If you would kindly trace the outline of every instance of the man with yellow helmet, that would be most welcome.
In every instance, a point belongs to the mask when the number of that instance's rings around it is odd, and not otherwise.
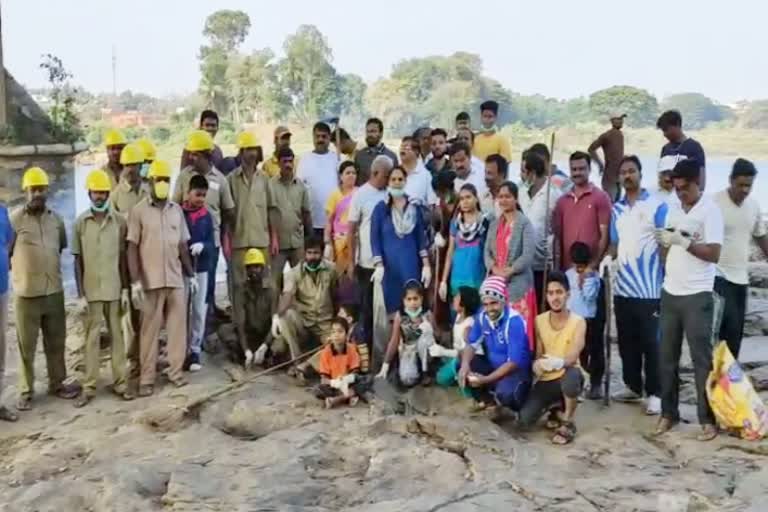
[[[86,312],[85,359],[85,375],[82,392],[75,403],[75,407],[83,407],[94,398],[101,364],[100,329],[103,318],[105,322],[112,342],[111,352],[113,392],[127,400],[135,398],[126,385],[126,353],[120,319],[122,314],[130,309],[125,240],[127,229],[126,220],[111,209],[109,201],[111,185],[110,178],[104,170],[96,169],[87,176],[86,184],[91,206],[77,218],[73,228],[73,238],[71,251],[75,259],[75,275],[81,309]],[[127,165],[123,172],[129,171]]]
[[[104,143],[107,155],[107,162],[103,168],[108,174],[113,185],[118,182],[122,171],[121,157],[123,149],[127,144],[126,136],[120,130],[114,129],[108,129],[104,135]]]
[[[123,165],[123,169],[119,183],[113,185],[113,189],[110,195],[110,202],[113,209],[127,219],[128,214],[133,207],[141,201],[149,197],[149,193],[142,185],[142,180],[141,173],[146,165],[147,156],[141,148],[138,142],[124,146],[121,156],[121,161]]]
[[[251,248],[246,251],[243,261],[245,272],[246,282],[243,288],[243,302],[244,314],[236,325],[239,341],[245,357],[245,367],[248,368],[254,361],[254,354],[262,344],[267,345],[270,333],[272,312],[275,294],[273,288],[264,286],[267,271],[266,260],[262,251],[255,248]]]
[[[131,296],[134,306],[141,309],[142,317],[139,339],[140,351],[140,371],[139,396],[145,397],[154,394],[158,348],[158,336],[164,323],[168,333],[168,379],[178,387],[187,384],[182,374],[186,355],[187,341],[185,277],[192,295],[196,293],[197,282],[193,279],[194,271],[187,245],[189,233],[181,206],[169,200],[171,169],[167,161],[155,160],[150,167],[148,175],[151,192],[148,200],[140,202],[132,209],[128,219],[128,262],[131,284]]]
[[[34,362],[39,332],[42,331],[44,351],[46,355],[49,393],[64,399],[76,398],[79,391],[75,386],[65,385],[66,375],[65,354],[66,318],[60,260],[61,253],[68,245],[63,219],[47,207],[49,180],[45,170],[34,166],[23,173],[22,188],[26,195],[26,205],[13,212],[10,219],[14,234],[10,247],[13,290],[19,351],[21,362],[19,370],[19,396],[17,406],[19,410],[30,410],[34,391]]]
[[[219,116],[214,110],[203,110],[200,116],[199,130],[207,132],[210,136],[214,140],[219,128]],[[214,144],[211,153],[210,159],[213,166],[218,169],[223,159],[223,154],[220,148]],[[189,152],[186,148],[182,151],[180,168],[182,170],[191,165]]]

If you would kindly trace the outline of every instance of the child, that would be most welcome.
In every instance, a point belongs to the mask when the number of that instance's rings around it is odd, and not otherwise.
[[[325,406],[329,409],[344,403],[354,406],[358,401],[361,390],[362,380],[358,378],[360,367],[360,359],[355,345],[348,342],[349,324],[344,318],[337,317],[332,320],[329,342],[320,352],[318,370],[321,377],[321,383],[315,388],[315,396],[325,401]]]
[[[453,308],[457,314],[453,329],[453,349],[447,349],[438,344],[432,345],[429,350],[430,356],[443,358],[443,362],[436,376],[437,385],[448,387],[457,384],[457,369],[460,353],[466,345],[467,334],[474,323],[474,317],[480,307],[480,299],[479,292],[474,288],[463,286],[458,288],[458,292],[453,299]]]
[[[604,361],[602,324],[597,317],[598,307],[598,301],[601,285],[601,280],[598,274],[588,266],[592,256],[589,246],[581,242],[575,242],[570,249],[570,255],[574,266],[565,272],[571,289],[567,305],[568,309],[586,320],[587,327],[585,339],[585,347],[580,355],[581,365],[591,376],[591,386],[586,398],[594,400],[601,398],[601,382],[605,361]]]
[[[367,339],[364,330],[364,326],[362,322],[357,322],[358,312],[357,307],[353,304],[345,304],[339,307],[338,316],[346,320],[349,325],[349,341],[356,345],[358,353],[360,357],[360,369],[361,373],[368,373],[370,361],[369,350],[365,340]]]
[[[392,334],[387,348],[382,366],[377,378],[386,378],[392,360],[397,352],[399,356],[399,365],[398,372],[400,381],[404,386],[411,387],[417,384],[420,380],[426,385],[430,382],[427,374],[429,358],[429,347],[435,343],[431,312],[423,310],[424,290],[420,282],[412,279],[406,282],[403,293],[403,305],[401,310],[395,313],[392,329]]]
[[[189,371],[196,372],[202,368],[200,355],[205,328],[207,307],[206,296],[208,272],[212,264],[212,258],[216,255],[215,250],[213,217],[207,209],[205,203],[209,185],[205,177],[197,174],[190,179],[189,190],[182,206],[190,237],[188,243],[195,270],[194,280],[198,283],[195,293],[190,293],[189,302],[189,316],[188,355],[187,363]],[[188,293],[191,291],[188,286]]]

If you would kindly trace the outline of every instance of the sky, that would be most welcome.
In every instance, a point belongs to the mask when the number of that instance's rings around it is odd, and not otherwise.
[[[270,47],[280,55],[283,40],[302,24],[315,24],[327,38],[334,53],[334,64],[341,73],[357,73],[370,83],[388,74],[398,60],[464,51],[481,55],[486,73],[514,92],[564,98],[582,96],[611,85],[641,86],[659,97],[679,92],[698,91],[726,104],[745,99],[768,98],[768,3],[763,0],[646,0],[634,2],[617,0],[483,0],[479,2],[390,0],[384,4],[370,1],[348,1],[184,0],[1,0],[5,67],[27,87],[45,86],[45,78],[38,66],[43,53],[58,55],[80,85],[93,92],[112,91],[112,47],[117,54],[117,89],[159,95],[194,92],[199,76],[197,59],[205,17],[219,9],[240,9],[249,15],[253,26],[241,50]]]

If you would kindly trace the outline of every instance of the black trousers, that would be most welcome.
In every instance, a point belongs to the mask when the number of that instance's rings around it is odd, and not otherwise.
[[[599,386],[602,382],[605,371],[604,322],[599,316],[586,320],[586,326],[585,345],[580,355],[580,362],[582,367],[589,373],[591,386]]]
[[[533,270],[534,280],[534,284],[536,299],[537,308],[541,308],[542,303],[543,295],[544,272],[543,270]],[[547,308],[545,303],[545,307],[538,312],[540,313],[545,312]]]
[[[641,396],[645,390],[646,395],[659,396],[660,391],[658,371],[659,359],[659,331],[660,299],[645,299],[620,297],[616,296],[614,302],[619,351],[622,361],[623,381],[628,388]]]
[[[746,310],[748,285],[744,285],[733,283],[721,277],[716,277],[715,284],[715,292],[724,300],[722,318],[719,331],[719,340],[725,340],[728,347],[735,359],[738,359],[743,335]]]
[[[583,379],[581,371],[575,367],[568,367],[562,377],[549,381],[539,381],[533,386],[525,403],[520,411],[519,424],[521,428],[529,428],[533,426],[550,406],[561,403],[564,397],[572,399],[578,397],[583,387]]]
[[[355,276],[360,289],[360,306],[359,321],[363,323],[365,335],[370,338],[373,328],[373,284],[371,280],[374,270],[365,268],[358,265],[355,268]],[[365,342],[370,348],[372,339],[366,339]]]

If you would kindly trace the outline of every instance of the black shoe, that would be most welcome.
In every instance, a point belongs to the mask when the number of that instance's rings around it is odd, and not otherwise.
[[[590,387],[590,388],[586,395],[586,399],[591,400],[599,400],[603,398],[603,394],[601,389],[599,385],[598,386],[594,386]]]
[[[195,353],[191,353],[188,359],[189,363],[188,371],[195,372],[200,371],[202,368],[200,360],[200,355]]]

